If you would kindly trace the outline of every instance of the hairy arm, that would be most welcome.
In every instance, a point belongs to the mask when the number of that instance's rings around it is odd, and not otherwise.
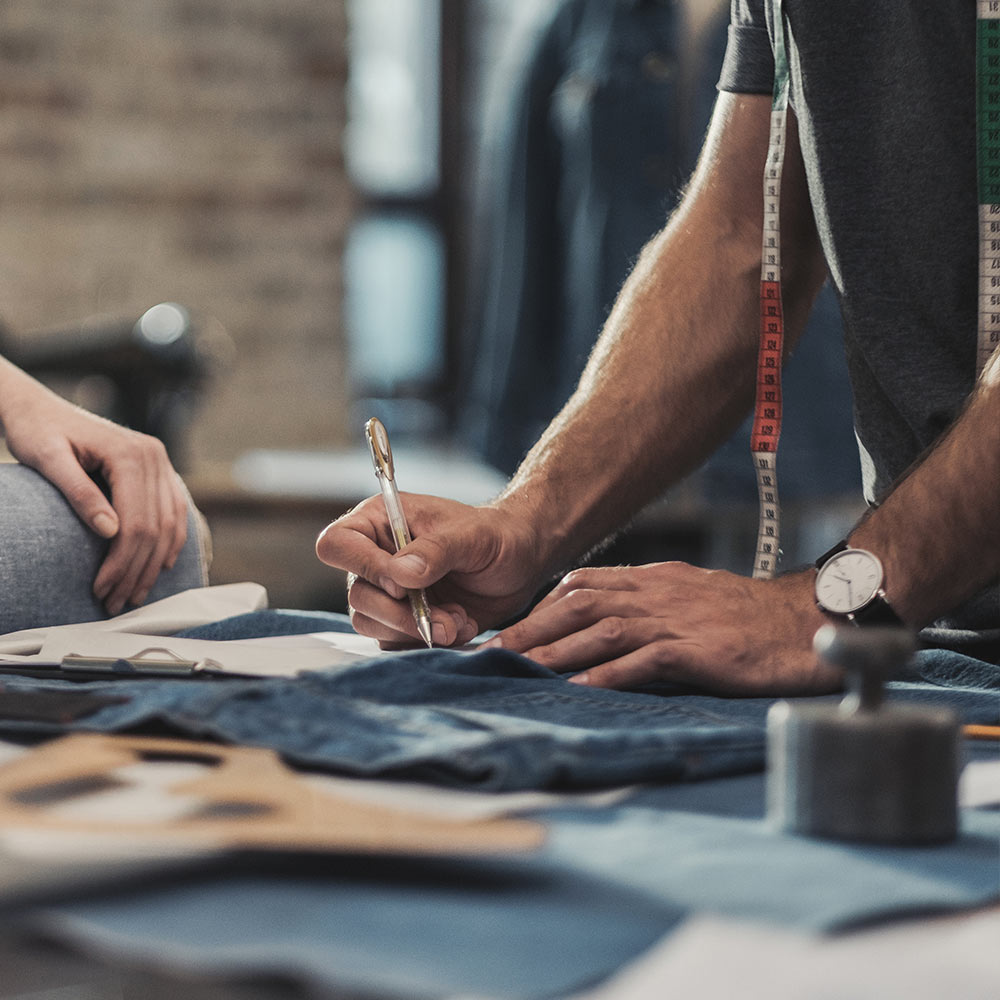
[[[694,469],[729,436],[752,405],[756,366],[758,302],[763,211],[762,182],[770,118],[769,97],[721,94],[698,167],[683,201],[665,229],[648,244],[622,290],[575,393],[518,470],[499,504],[519,512],[541,528],[539,554],[545,572],[553,572],[602,538],[662,490]],[[814,297],[825,276],[792,121],[782,196],[785,308],[791,344],[800,333]]]
[[[893,607],[905,622],[920,628],[953,608],[1000,574],[1000,520],[997,516],[1000,493],[1000,348],[981,375],[959,418],[922,459],[901,479],[883,503],[866,517],[851,535],[851,544],[876,552],[885,566],[887,594]]]

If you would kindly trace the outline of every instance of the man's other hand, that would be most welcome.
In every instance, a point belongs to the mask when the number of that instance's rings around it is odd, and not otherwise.
[[[806,694],[837,690],[840,674],[817,663],[811,644],[813,634],[826,620],[813,601],[813,572],[807,571],[768,581],[753,580],[726,572],[703,570],[677,561],[632,567],[589,568],[572,571],[522,621],[504,630],[487,644],[521,653],[556,672],[581,671],[571,678],[572,682],[610,688],[634,688],[657,683],[676,683],[728,695]]]

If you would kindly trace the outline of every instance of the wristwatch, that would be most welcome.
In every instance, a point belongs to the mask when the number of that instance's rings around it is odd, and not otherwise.
[[[839,543],[816,561],[815,598],[821,610],[857,625],[889,625],[902,626],[903,622],[888,603],[883,587],[884,571],[880,560],[868,550],[849,547],[846,540]]]

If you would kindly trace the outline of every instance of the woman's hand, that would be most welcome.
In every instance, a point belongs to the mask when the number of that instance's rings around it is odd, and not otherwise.
[[[108,552],[94,581],[93,591],[112,616],[129,604],[143,604],[160,571],[173,566],[187,537],[187,494],[159,439],[124,428],[69,403],[9,363],[0,359],[0,418],[9,451],[18,461],[35,469],[59,489],[82,520],[98,535],[111,541]],[[110,501],[89,475],[98,472],[110,487]]]

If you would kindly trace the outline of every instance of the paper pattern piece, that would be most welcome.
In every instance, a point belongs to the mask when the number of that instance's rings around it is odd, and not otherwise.
[[[541,824],[521,819],[453,820],[411,810],[394,809],[315,789],[269,750],[177,740],[83,733],[67,736],[25,753],[0,768],[0,830],[4,847],[11,849],[34,840],[64,849],[70,841],[51,835],[68,834],[91,846],[103,843],[110,854],[122,840],[134,846],[146,843],[162,849],[266,850],[438,856],[477,855],[525,851],[539,847],[544,837]],[[144,781],[141,773],[151,764],[153,777]]]

